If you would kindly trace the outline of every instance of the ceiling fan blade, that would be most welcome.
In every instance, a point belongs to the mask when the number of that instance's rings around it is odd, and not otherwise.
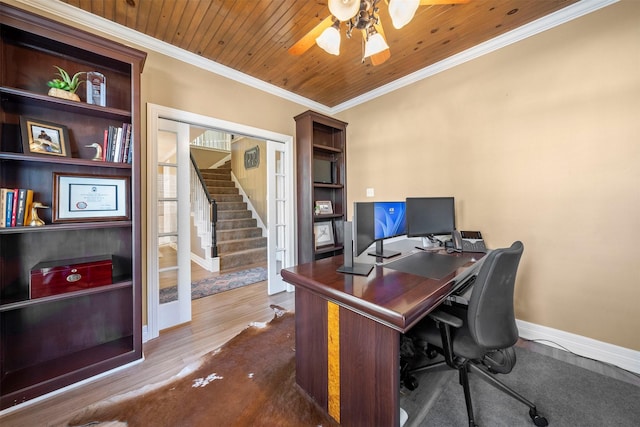
[[[463,4],[468,3],[472,0],[420,0],[420,4],[421,6],[430,5],[439,5],[458,4]]]
[[[383,63],[389,59],[391,55],[390,49],[386,49],[371,56],[370,59],[373,66],[379,65]],[[385,41],[387,40],[381,23],[379,21],[377,24],[373,24],[376,30],[379,34],[381,34]]]
[[[316,38],[320,36],[325,29],[329,27],[333,24],[333,20],[331,15],[326,18],[315,27],[299,40],[295,44],[289,48],[288,53],[292,55],[301,55],[313,46],[316,42]]]

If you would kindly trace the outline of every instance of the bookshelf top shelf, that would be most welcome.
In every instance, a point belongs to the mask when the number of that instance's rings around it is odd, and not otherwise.
[[[86,114],[113,119],[121,121],[130,121],[132,116],[130,111],[90,104],[84,102],[72,101],[54,97],[44,94],[37,93],[26,90],[4,86],[0,86],[0,93],[3,103],[10,101],[14,102],[18,101],[23,102],[27,102],[49,108],[53,108],[70,112]]]

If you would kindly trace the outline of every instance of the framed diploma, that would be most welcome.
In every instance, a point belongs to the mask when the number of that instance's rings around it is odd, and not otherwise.
[[[129,177],[94,175],[90,176],[74,174],[53,173],[53,214],[52,223],[71,222],[130,220],[129,205]]]

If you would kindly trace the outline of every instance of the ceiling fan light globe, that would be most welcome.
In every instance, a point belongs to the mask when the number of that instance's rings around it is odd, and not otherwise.
[[[332,15],[340,21],[347,21],[356,15],[359,10],[360,6],[360,0],[328,0],[328,7]]]
[[[328,53],[334,55],[339,55],[340,45],[340,35],[339,30],[333,26],[325,29],[321,35],[316,38],[316,44]]]
[[[364,58],[374,55],[383,51],[390,48],[389,47],[383,36],[379,33],[374,33],[376,34],[371,35],[365,45],[365,49]]]
[[[401,28],[411,21],[415,14],[420,3],[420,0],[389,0],[388,11],[392,20],[393,26],[397,29]]]

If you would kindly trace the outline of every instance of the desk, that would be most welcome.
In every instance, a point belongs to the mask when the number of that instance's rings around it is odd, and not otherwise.
[[[460,258],[461,265],[437,279],[386,268],[396,260],[391,258],[386,265],[376,265],[367,277],[342,274],[335,271],[343,264],[343,256],[332,257],[282,270],[282,278],[296,287],[295,301],[296,355],[296,383],[337,421],[346,426],[399,426],[399,350],[400,336],[441,303],[454,289],[480,263],[476,263],[484,254],[447,254],[442,250],[441,256]]]

